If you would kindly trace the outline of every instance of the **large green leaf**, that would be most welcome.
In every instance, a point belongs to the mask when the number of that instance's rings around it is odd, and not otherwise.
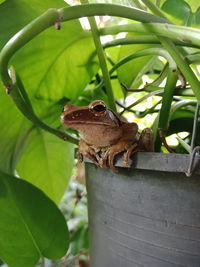
[[[169,15],[169,19],[177,24],[179,24],[191,26],[196,26],[200,24],[200,6],[198,3],[198,7],[196,11],[196,12],[193,13],[190,6],[190,1],[178,0],[176,0],[176,3],[174,3],[174,0],[168,0],[163,4],[162,9],[165,13]],[[176,8],[174,8],[175,6],[176,4]]]
[[[0,5],[0,23],[1,27],[0,36],[0,50],[5,44],[13,35],[39,15],[46,11],[47,9],[52,8],[60,8],[66,5],[66,3],[62,0],[46,0],[42,1],[38,0],[31,1],[25,0],[8,0],[6,1]]]
[[[118,75],[119,81],[123,83],[127,86],[130,87],[134,86],[138,86],[138,83],[134,84],[135,81],[139,79],[140,79],[141,82],[141,76],[147,71],[146,67],[151,60],[153,56],[146,56],[148,57],[143,57],[136,59],[133,60],[125,64],[118,69]],[[136,45],[132,45],[122,46],[119,53],[119,59],[121,59],[139,50],[141,50],[147,48],[152,47],[152,45],[148,45],[138,44],[140,45],[134,44]]]
[[[34,267],[38,261],[39,257],[42,256],[53,259],[61,258],[67,251],[69,243],[69,235],[65,219],[55,204],[38,189],[32,185],[20,179],[15,178],[4,173],[0,172],[0,258],[4,261],[11,267]]]
[[[49,100],[53,102],[60,100],[64,96],[74,100],[83,90],[97,70],[98,66],[94,60],[94,46],[93,41],[89,33],[83,30],[78,20],[74,20],[63,23],[60,31],[56,30],[53,26],[44,31],[23,47],[19,51],[13,58],[12,63],[21,77],[26,89],[29,93],[29,96],[34,99],[35,97]],[[0,6],[0,23],[2,26],[0,38],[3,44],[18,30],[32,19],[50,7],[58,7],[66,5],[65,1],[55,0],[48,0],[41,2],[37,1],[31,2],[27,0],[17,0],[9,1]],[[9,20],[11,16],[14,18]]]
[[[200,5],[199,1],[195,0],[186,0],[186,1],[190,6],[192,10],[193,13],[195,13],[200,6]]]
[[[24,146],[24,142],[27,134],[31,125],[31,123],[25,118],[23,116],[17,109],[12,101],[8,95],[6,95],[2,87],[0,86],[1,91],[0,98],[0,130],[0,169],[8,173],[14,173],[15,165],[22,152]]]
[[[1,105],[0,114],[1,119],[0,122],[0,169],[5,171],[9,173],[12,173],[15,167],[16,162],[22,151],[24,142],[27,132],[32,124],[20,114],[20,113],[9,98],[9,96],[4,93],[4,89],[0,86],[1,93],[0,98],[0,107]],[[62,0],[46,0],[42,2],[36,0],[31,2],[26,0],[8,0],[0,5],[0,23],[1,27],[0,36],[0,50],[6,42],[12,37],[12,35],[18,31],[35,17],[43,12],[47,9],[51,7],[62,7],[64,3]],[[19,59],[20,63],[25,62],[25,57]],[[29,65],[29,69],[31,73],[31,71]]]
[[[17,166],[17,170],[20,176],[21,177],[35,185],[44,191],[50,198],[56,202],[58,202],[63,195],[66,189],[71,173],[74,162],[74,147],[73,145],[58,138],[42,130],[38,129],[35,129],[29,134],[26,146]]]
[[[49,121],[57,121],[60,116],[61,109],[57,105],[57,101],[66,96],[74,98],[80,93],[93,75],[93,68],[92,63],[93,59],[91,56],[91,61],[88,59],[94,50],[93,42],[89,34],[83,31],[78,20],[61,24],[62,28],[59,32],[53,27],[38,36],[18,52],[12,61],[13,64],[19,73],[28,92],[32,102],[34,102],[34,107],[42,117],[48,117]],[[1,118],[0,123],[1,132],[0,133],[0,168],[10,173],[13,172],[16,163],[23,150],[27,135],[32,126],[30,122],[19,113],[7,95],[0,96],[0,102],[1,106],[0,113]],[[0,6],[0,19],[1,27],[0,38],[1,46],[18,30],[38,15],[50,7],[60,7],[65,5],[64,1],[58,0],[46,0],[42,2],[37,1],[31,2],[27,0],[8,0]],[[31,141],[38,144],[38,136],[33,136]],[[55,113],[51,115],[50,108],[54,109],[54,105],[58,107]],[[68,171],[68,178],[72,168],[62,169]],[[60,193],[52,198],[57,199],[61,193],[58,189]],[[30,162],[35,161],[29,155]],[[31,179],[36,180],[33,173]],[[72,151],[67,145],[66,150]],[[60,157],[54,161],[60,162]],[[62,191],[67,186],[65,182]],[[25,173],[29,173],[24,165],[26,169]],[[64,179],[68,179],[65,174]],[[20,170],[22,172],[22,164]]]
[[[98,66],[91,55],[94,54],[94,46],[93,41],[89,33],[83,31],[78,21],[71,21],[66,23],[63,23],[62,30],[58,31],[51,27],[28,43],[22,50],[17,53],[12,62],[20,75],[27,90],[31,98],[38,98],[50,101],[54,103],[65,97],[72,99],[76,99],[89,82],[94,74],[97,70]],[[22,62],[20,58],[26,58]]]

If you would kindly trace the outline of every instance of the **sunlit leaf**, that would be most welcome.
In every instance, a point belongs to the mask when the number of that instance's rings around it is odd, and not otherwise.
[[[145,73],[143,73],[143,69],[145,68],[145,72],[147,71],[146,68],[146,66],[152,58],[152,56],[145,56],[147,57],[143,57],[135,59],[125,64],[119,68],[117,72],[118,74],[119,81],[123,83],[128,87],[132,87],[132,85],[136,79],[136,78],[141,80],[141,76]],[[119,56],[119,60],[139,50],[141,50],[147,48],[152,47],[151,45],[139,44],[140,45],[136,44],[134,45],[130,45],[122,46],[120,50]],[[137,76],[139,75],[140,77]]]
[[[43,1],[37,0],[32,1],[24,0],[6,0],[0,7],[0,23],[1,27],[0,36],[0,50],[10,38],[23,27],[30,22],[39,15],[46,11],[47,9],[52,8],[60,8],[66,5],[68,5],[62,0],[47,0]]]
[[[168,0],[163,4],[162,9],[169,17],[169,19],[175,23],[183,25],[194,26],[192,25],[196,26],[199,24],[200,20],[200,5],[198,5],[199,8],[193,13],[189,4],[190,1],[178,0],[174,3],[174,1],[175,0]],[[176,8],[174,8],[174,4],[176,3]]]
[[[28,183],[20,179],[15,178],[0,171],[0,258],[11,267],[23,267],[27,266],[34,267],[38,261],[41,255],[48,258],[57,259],[61,257],[66,253],[69,243],[69,235],[66,223],[64,217],[54,203],[48,198],[40,190]]]
[[[17,166],[17,170],[20,176],[31,183],[43,190],[50,198],[56,202],[58,202],[62,196],[66,189],[68,182],[70,178],[74,162],[74,146],[71,144],[62,140],[57,137],[38,129],[34,129],[29,135],[27,141],[26,146]]]
[[[185,0],[190,6],[192,10],[192,12],[196,12],[197,10],[200,6],[200,5],[199,1],[195,0]]]
[[[0,100],[0,129],[0,170],[4,171],[8,173],[13,173],[16,163],[22,152],[29,129],[32,124],[19,112],[12,101],[8,95],[6,95],[5,90],[0,86],[1,91]]]
[[[0,0],[0,4],[1,4],[7,0]]]

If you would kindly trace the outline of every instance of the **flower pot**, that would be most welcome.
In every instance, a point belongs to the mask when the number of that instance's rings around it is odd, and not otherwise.
[[[125,169],[121,168],[117,174],[109,170],[98,168],[93,164],[86,163],[86,178],[88,197],[90,240],[91,267],[125,267],[144,266],[153,267],[190,266],[188,267],[200,266],[200,176],[198,170],[189,178],[183,173],[187,171],[190,155],[150,153],[138,153],[133,158],[134,167],[130,169]],[[200,158],[196,157],[195,165],[198,167]],[[121,166],[120,159],[116,165]]]

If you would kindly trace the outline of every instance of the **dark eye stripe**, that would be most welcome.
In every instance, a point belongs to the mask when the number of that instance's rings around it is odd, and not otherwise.
[[[93,110],[98,112],[102,112],[106,110],[106,106],[102,105],[97,105],[93,107]]]

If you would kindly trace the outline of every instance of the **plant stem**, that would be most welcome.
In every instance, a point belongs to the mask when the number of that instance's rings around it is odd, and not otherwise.
[[[104,52],[100,39],[97,26],[96,21],[94,17],[90,17],[88,18],[90,25],[92,34],[98,57],[100,65],[102,72],[103,77],[106,91],[108,98],[108,104],[111,109],[116,112],[116,108],[115,101],[109,74],[105,56]],[[82,3],[86,3],[89,1],[85,0],[81,0]]]
[[[196,76],[186,61],[181,53],[177,48],[172,41],[165,37],[160,36],[160,37],[157,38],[160,40],[162,44],[169,53],[173,59],[176,63],[179,68],[186,79],[190,84],[199,104],[200,104],[200,83]],[[142,0],[149,8],[153,13],[162,17],[164,16],[162,12],[149,0]]]
[[[167,59],[169,63],[169,65],[172,69],[176,69],[176,65],[171,57],[167,51],[162,48],[149,48],[145,49],[138,51],[123,58],[117,63],[113,66],[111,70],[109,71],[110,75],[117,69],[124,64],[136,58],[144,56],[155,55],[159,55]]]
[[[159,8],[153,3],[149,0],[141,0],[153,13],[162,18],[168,19],[167,18]]]
[[[20,91],[17,83],[14,83],[13,85],[13,89],[11,90],[10,95],[12,99],[18,108],[22,113],[24,116],[30,120],[36,125],[44,130],[45,130],[55,135],[60,138],[70,142],[74,144],[78,144],[78,140],[73,137],[72,136],[53,127],[40,120],[33,111],[34,110],[31,110],[29,105],[25,102],[20,93]]]
[[[160,3],[161,1],[160,0],[156,0],[156,5],[159,9]]]
[[[167,20],[154,15],[137,8],[130,7],[114,4],[86,4],[81,6],[76,6],[66,7],[59,10],[63,13],[63,19],[64,21],[78,18],[83,17],[96,16],[94,15],[101,16],[105,16],[105,15],[121,17],[129,19],[135,20],[146,23],[150,22],[167,23],[169,22]]]
[[[170,111],[171,105],[173,98],[173,94],[178,78],[178,70],[170,68],[169,69],[169,70],[165,87],[163,96],[162,105],[160,111],[159,119],[158,128],[161,129],[166,132],[168,128],[170,115]]]
[[[136,36],[130,36],[123,38],[116,39],[108,42],[103,45],[104,50],[106,48],[107,48],[119,45],[139,44],[160,44],[161,42],[159,41],[157,36],[151,35],[140,35]],[[186,43],[180,40],[177,40],[173,39],[173,41],[176,45],[190,47],[200,48],[199,46],[190,43]],[[194,56],[195,60],[199,59],[200,55],[196,55],[196,53]]]
[[[171,41],[163,37],[159,37],[161,42],[163,43],[163,45],[169,53],[173,59],[176,63],[182,73],[186,79],[190,84],[195,95],[199,104],[200,104],[200,83],[196,76],[178,49]]]
[[[154,34],[158,36],[168,37],[169,38],[183,42],[185,44],[190,44],[191,48],[192,46],[200,48],[200,29],[199,29],[177,25],[168,24],[164,23],[133,23],[135,24],[130,24],[120,25],[103,28],[100,29],[99,32],[100,35],[115,35],[121,32],[135,32],[144,33],[147,35]]]
[[[149,31],[158,35],[160,40],[164,47],[168,50],[172,57],[179,67],[181,71],[191,85],[200,104],[200,86],[198,80],[179,51],[171,41],[161,36],[165,36],[173,38],[181,38],[183,42],[191,42],[199,46],[200,46],[199,35],[200,37],[200,31],[196,29],[180,26],[170,25],[168,20],[162,18],[148,13],[138,9],[112,4],[86,4],[84,5],[67,7],[58,10],[54,9],[49,10],[33,21],[14,36],[3,48],[0,55],[0,76],[6,88],[9,89],[14,88],[11,91],[11,96],[22,113],[40,127],[49,131],[60,137],[61,132],[47,125],[41,121],[39,119],[30,109],[19,91],[18,85],[12,81],[8,73],[8,63],[13,54],[35,36],[53,24],[62,17],[63,21],[67,21],[73,19],[90,16],[101,15],[117,16],[139,21],[147,24],[138,27],[146,32]],[[66,135],[69,141],[76,143],[75,139]],[[136,30],[138,26],[135,24],[131,26]],[[171,58],[167,56],[170,64]],[[97,32],[94,33],[99,39]],[[152,3],[148,0],[143,0],[147,2]],[[120,25],[116,27],[119,29]],[[155,12],[158,12],[154,9]]]
[[[60,17],[59,13],[57,9],[49,9],[44,13],[40,16],[38,17],[13,36],[2,49],[0,55],[0,75],[4,85],[9,87],[9,84],[12,83],[12,82],[8,73],[8,63],[13,54],[37,35],[48,27],[53,25],[55,21]]]
[[[144,10],[144,6],[138,1],[140,0],[132,0],[132,1],[136,8],[138,8],[142,10]]]

